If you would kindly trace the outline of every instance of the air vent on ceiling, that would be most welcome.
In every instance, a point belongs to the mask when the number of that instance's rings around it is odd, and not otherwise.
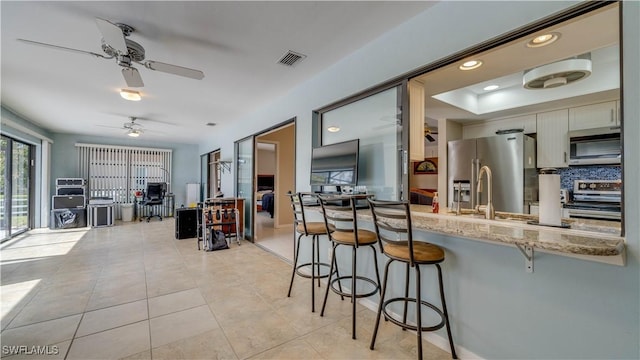
[[[205,125],[207,126],[215,126],[218,124],[211,122],[210,122]]]
[[[305,58],[306,58],[306,55],[294,52],[290,50],[277,62],[280,64],[287,66],[292,66],[294,65]]]

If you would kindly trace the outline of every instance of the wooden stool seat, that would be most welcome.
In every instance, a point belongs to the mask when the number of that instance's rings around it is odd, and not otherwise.
[[[327,228],[323,222],[306,222],[307,235],[327,235]],[[305,229],[304,224],[300,223],[296,226],[296,232],[300,233],[304,233]],[[332,224],[330,228],[331,231],[336,231]]]
[[[353,231],[345,231],[337,230],[333,232],[331,238],[336,242],[346,245],[355,245],[356,241],[356,237]],[[367,230],[358,229],[357,233],[357,237],[358,245],[371,245],[377,243],[377,238],[375,233]]]
[[[413,242],[413,257],[415,262],[421,264],[435,264],[444,261],[445,257],[445,253],[439,246],[425,242]],[[396,260],[406,262],[410,261],[410,257],[408,245],[406,241],[403,241],[392,244],[385,245],[385,254]]]

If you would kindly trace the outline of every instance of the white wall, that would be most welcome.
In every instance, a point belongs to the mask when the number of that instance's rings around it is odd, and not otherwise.
[[[275,174],[276,166],[276,154],[274,150],[266,150],[258,149],[257,154],[257,174],[262,175],[271,175]]]
[[[546,254],[536,253],[536,270],[532,275],[525,272],[523,258],[516,249],[474,242],[459,238],[421,234],[446,248],[445,283],[455,343],[484,358],[581,358],[635,358],[639,357],[640,285],[638,259],[640,255],[640,191],[637,186],[625,186],[626,235],[628,254],[628,266],[620,267]],[[297,191],[309,190],[309,163],[311,148],[311,114],[313,110],[406,72],[566,8],[576,2],[456,2],[439,3],[354,53],[278,100],[265,106],[233,125],[221,126],[211,140],[200,145],[201,153],[221,146],[224,158],[233,153],[233,141],[293,117],[297,116]],[[640,138],[639,76],[636,65],[640,63],[640,36],[640,2],[624,2],[624,129],[625,143],[625,184],[635,184],[639,182],[640,144],[634,140]],[[234,176],[227,174],[223,181],[224,193],[232,193]],[[434,291],[431,280],[425,280],[425,295]],[[358,261],[359,266],[367,266],[366,261]]]

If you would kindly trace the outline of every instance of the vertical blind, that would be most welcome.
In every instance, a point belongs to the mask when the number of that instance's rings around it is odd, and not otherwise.
[[[87,180],[87,189],[88,197],[108,197],[113,199],[116,204],[129,203],[134,202],[136,192],[145,190],[148,182],[167,182],[167,193],[171,192],[172,149],[146,148],[76,143],[78,159],[78,175]],[[115,218],[121,218],[120,207],[116,206]]]

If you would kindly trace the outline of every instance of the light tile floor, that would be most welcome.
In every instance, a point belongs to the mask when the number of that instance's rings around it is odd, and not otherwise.
[[[375,351],[368,350],[376,313],[358,304],[358,340],[351,340],[351,307],[348,300],[341,301],[338,296],[329,296],[325,317],[310,311],[310,293],[307,279],[296,278],[291,298],[286,297],[292,267],[280,258],[246,241],[239,246],[233,242],[229,250],[213,252],[198,251],[195,239],[174,240],[174,219],[168,217],[163,221],[119,223],[107,228],[56,230],[39,229],[0,245],[2,302],[2,358],[17,359],[246,359],[414,359],[416,355],[415,335],[391,324],[382,322]],[[424,357],[432,359],[451,359],[449,354],[425,342]],[[38,345],[49,355],[40,355],[10,354],[13,345],[23,345],[33,353]],[[316,304],[321,304],[323,292],[316,290]]]

